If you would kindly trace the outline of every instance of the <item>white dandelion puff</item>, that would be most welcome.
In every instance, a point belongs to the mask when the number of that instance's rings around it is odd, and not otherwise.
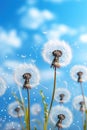
[[[73,117],[71,111],[67,108],[63,106],[54,106],[51,111],[50,116],[50,123],[51,121],[56,128],[56,124],[58,120],[58,115],[62,114],[66,117],[65,118],[62,122],[62,128],[66,128],[70,126],[73,120]]]
[[[40,104],[36,103],[31,106],[31,111],[32,115],[39,115],[40,111],[41,113],[41,108]]]
[[[9,122],[11,123],[7,123],[5,126],[5,130],[21,130],[21,127],[18,123],[14,122]]]
[[[19,117],[24,116],[24,112],[21,107],[19,103],[19,102],[16,101],[12,103],[10,104],[9,104],[8,108],[8,112],[11,116],[16,118]],[[16,110],[18,107],[18,111]]]
[[[24,80],[23,79],[23,74],[26,73],[30,73],[32,77],[31,76],[30,83],[30,84],[32,88],[37,86],[38,85],[39,85],[40,80],[40,76],[38,68],[34,65],[30,64],[29,64],[23,63],[25,64],[20,64],[16,69],[14,73],[14,77],[15,81],[19,87],[20,86],[23,87]]]
[[[73,100],[73,107],[77,110],[81,111],[85,111],[85,106],[82,95],[78,95],[80,96],[76,96]],[[87,97],[83,97],[85,98],[86,107],[87,109]]]
[[[69,90],[65,88],[57,88],[55,92],[55,94],[54,98],[57,102],[61,103],[65,103],[69,101],[70,99],[70,95],[71,97]]]
[[[70,46],[64,41],[53,40],[55,41],[50,40],[52,41],[47,42],[44,46],[42,53],[42,55],[44,59],[47,63],[51,64],[53,60],[53,57],[52,52],[55,50],[60,50],[62,52],[62,56],[59,58],[59,62],[61,66],[65,66],[69,64],[72,58],[72,52]]]
[[[6,84],[4,80],[4,78],[3,80],[0,76],[0,96],[4,95],[5,92],[7,88]]]
[[[70,71],[70,74],[73,80],[78,81],[78,77],[77,73],[80,72],[84,73],[82,75],[82,81],[87,81],[87,68],[85,66],[81,65],[76,65],[72,67]]]

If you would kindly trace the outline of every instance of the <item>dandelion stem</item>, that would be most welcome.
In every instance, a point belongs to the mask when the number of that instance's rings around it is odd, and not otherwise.
[[[27,89],[28,101],[28,130],[30,130],[30,92],[28,88]]]
[[[48,114],[48,118],[49,116],[52,108],[54,97],[56,86],[56,66],[54,69],[54,84],[52,96],[51,102]]]
[[[85,108],[85,112],[86,122],[86,130],[87,130],[87,120],[86,109],[86,105],[84,93],[82,83],[80,83],[80,84],[82,95]],[[84,127],[84,126],[83,125],[83,127]]]

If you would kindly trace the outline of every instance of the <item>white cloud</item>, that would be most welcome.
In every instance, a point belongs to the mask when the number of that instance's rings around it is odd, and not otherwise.
[[[17,34],[16,30],[12,30],[8,31],[8,32],[3,29],[0,29],[0,44],[5,44],[15,47],[20,47],[21,43],[21,39],[17,36]]]
[[[62,24],[58,25],[53,25],[50,30],[47,31],[47,33],[45,33],[47,37],[47,38],[52,40],[53,39],[60,39],[61,36],[66,35],[71,35],[72,36],[76,34],[77,33],[76,30],[71,28],[66,25]]]
[[[40,25],[42,25],[47,21],[49,21],[53,19],[54,17],[54,16],[51,12],[47,10],[42,10],[44,11],[39,10],[36,8],[26,8],[28,9],[24,8],[26,9],[23,8],[21,13],[23,13],[23,15],[21,19],[21,23],[23,27],[33,29],[37,29],[37,28],[42,26]]]
[[[85,43],[87,43],[87,34],[82,34],[82,36],[81,34],[79,38],[80,42]]]
[[[11,30],[7,31],[2,28],[0,28],[0,55],[3,57],[10,54],[10,55],[14,54],[14,50],[15,48],[19,48],[21,46],[21,42],[22,42],[20,37],[17,36],[17,34],[16,30]]]

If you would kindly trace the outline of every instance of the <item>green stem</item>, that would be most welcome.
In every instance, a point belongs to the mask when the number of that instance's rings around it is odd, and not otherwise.
[[[28,101],[28,130],[30,130],[30,93],[29,89],[27,89]]]
[[[54,69],[54,84],[52,96],[51,102],[48,114],[48,119],[52,108],[54,97],[56,86],[56,66]]]
[[[47,122],[45,120],[44,125],[44,130],[47,130]]]

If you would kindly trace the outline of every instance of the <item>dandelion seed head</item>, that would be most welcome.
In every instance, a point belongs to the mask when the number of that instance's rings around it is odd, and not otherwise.
[[[81,65],[76,65],[72,67],[70,71],[70,74],[73,80],[77,81],[78,77],[77,73],[79,72],[83,72],[82,79],[83,81],[87,81],[87,68],[85,66]]]
[[[50,116],[50,122],[52,122],[55,127],[58,120],[57,116],[61,114],[62,114],[66,117],[65,118],[62,122],[62,128],[66,128],[70,126],[73,120],[73,117],[71,111],[67,108],[63,106],[54,106],[51,111]]]
[[[42,53],[42,55],[45,61],[50,64],[52,63],[53,57],[52,52],[55,50],[60,50],[62,52],[62,56],[60,57],[59,62],[61,66],[65,66],[69,64],[72,58],[72,52],[70,46],[64,41],[60,41],[56,40],[54,41],[50,40],[52,41],[47,42],[44,46]]]
[[[20,106],[19,102],[16,101],[14,102],[10,104],[9,103],[8,109],[8,113],[13,117],[17,118],[19,114],[20,117],[25,115],[24,114],[24,113],[21,107]],[[15,110],[17,107],[21,109],[20,110],[17,115],[17,112]]]
[[[58,102],[60,102],[60,94],[64,94],[63,102],[65,103],[69,101],[70,100],[70,96],[71,96],[69,91],[67,90],[69,89],[63,88],[57,88],[55,92],[55,96],[54,99]]]
[[[37,86],[38,85],[39,85],[40,80],[40,76],[39,71],[35,65],[24,63],[26,64],[20,64],[16,69],[14,73],[14,77],[15,81],[19,87],[20,86],[23,87],[23,83],[24,83],[23,77],[22,77],[24,73],[30,73],[31,75],[30,84],[32,88]]]
[[[80,96],[76,96],[73,100],[73,106],[76,110],[80,110],[80,102],[84,101],[83,100],[83,99],[82,95],[78,95]],[[85,97],[86,107],[87,109],[87,97]],[[83,109],[86,109],[84,107],[83,105]]]

